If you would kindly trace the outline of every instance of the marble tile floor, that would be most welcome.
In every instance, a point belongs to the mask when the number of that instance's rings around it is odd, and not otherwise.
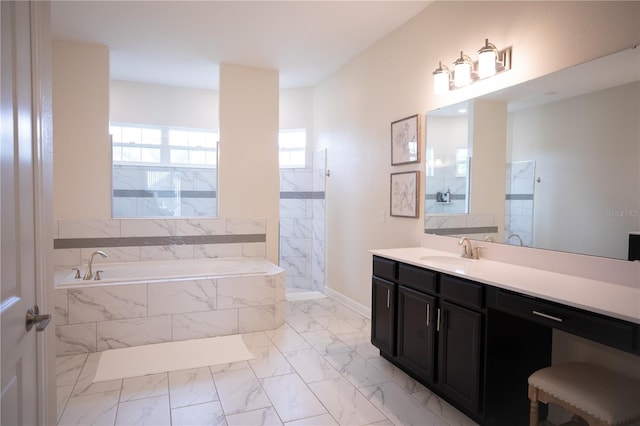
[[[323,299],[287,302],[286,323],[276,330],[244,334],[243,338],[256,359],[236,363],[150,375],[92,384],[100,353],[61,356],[57,358],[58,425],[377,425],[464,426],[476,424],[380,356],[377,349],[369,343],[370,321],[334,299]]]

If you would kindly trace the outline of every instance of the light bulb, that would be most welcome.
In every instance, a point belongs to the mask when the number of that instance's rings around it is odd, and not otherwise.
[[[465,86],[471,82],[471,64],[463,59],[463,61],[457,60],[453,72],[453,83],[456,87],[460,87]]]
[[[442,65],[441,61],[438,68],[433,72],[434,86],[434,94],[442,94],[448,92],[450,87],[449,85],[450,79],[450,73],[447,67]]]
[[[478,52],[478,72],[479,78],[484,78],[492,76],[496,74],[497,72],[496,64],[498,60],[498,51],[496,47],[485,38],[485,44]]]

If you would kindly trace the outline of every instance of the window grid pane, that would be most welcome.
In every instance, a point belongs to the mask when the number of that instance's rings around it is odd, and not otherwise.
[[[279,136],[279,146],[280,150],[279,161],[281,168],[302,168],[306,167],[306,129],[288,129],[280,131]]]

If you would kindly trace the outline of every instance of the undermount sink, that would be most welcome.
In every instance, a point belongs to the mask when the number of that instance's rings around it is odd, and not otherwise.
[[[462,268],[469,267],[474,264],[475,260],[466,258],[451,256],[439,256],[436,255],[432,256],[423,256],[419,259],[428,263],[434,266],[442,265],[444,267],[453,267]]]

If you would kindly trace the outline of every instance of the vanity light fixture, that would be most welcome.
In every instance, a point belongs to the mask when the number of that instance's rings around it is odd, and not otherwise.
[[[480,80],[497,74],[507,70],[511,69],[511,46],[502,50],[498,50],[494,44],[490,43],[488,39],[485,39],[485,44],[478,52],[478,62],[473,62],[470,57],[461,52],[459,57],[454,63],[454,68],[453,72],[440,62],[438,68],[433,72],[434,82],[434,93],[441,94],[451,90],[466,86]]]

